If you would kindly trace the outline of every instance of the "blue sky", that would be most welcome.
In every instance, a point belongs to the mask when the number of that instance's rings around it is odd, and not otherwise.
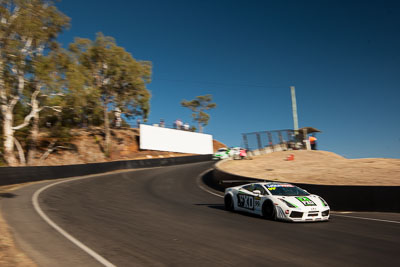
[[[210,112],[211,119],[205,131],[229,146],[242,145],[241,133],[268,130],[293,128],[290,93],[290,85],[296,86],[299,126],[313,126],[323,131],[318,136],[318,149],[334,152],[349,158],[376,157],[400,158],[400,1],[328,1],[206,0],[149,0],[143,1],[65,0],[56,4],[60,10],[71,18],[71,28],[59,36],[59,41],[66,46],[76,37],[94,39],[97,31],[111,36],[137,59],[153,61],[153,81],[148,87],[152,94],[149,122],[157,124],[162,117],[168,125],[178,118],[191,123],[190,111],[180,106],[181,99],[192,99],[199,95],[212,94],[218,107]]]

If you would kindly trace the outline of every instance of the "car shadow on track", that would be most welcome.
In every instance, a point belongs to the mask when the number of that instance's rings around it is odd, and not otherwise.
[[[17,196],[16,194],[10,193],[0,193],[0,198],[13,198]]]
[[[200,206],[206,206],[210,208],[221,210],[225,210],[225,208],[223,204],[195,204],[193,205]]]
[[[205,206],[209,208],[215,209],[227,212],[232,213],[249,217],[258,219],[265,220],[264,218],[258,215],[245,212],[240,211],[236,211],[232,212],[226,210],[224,204],[195,204],[193,205],[200,206]]]
[[[203,203],[199,204],[193,204],[196,206],[206,206],[206,207],[214,209],[231,213],[237,214],[241,216],[244,216],[253,218],[267,221],[272,222],[278,223],[297,224],[309,224],[314,222],[296,222],[294,223],[289,221],[281,220],[274,220],[266,219],[259,215],[249,213],[245,212],[239,211],[230,212],[226,210],[224,204],[208,204]]]

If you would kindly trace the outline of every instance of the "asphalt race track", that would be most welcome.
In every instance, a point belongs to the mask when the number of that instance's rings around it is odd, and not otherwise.
[[[356,214],[333,215],[330,221],[325,223],[290,223],[270,221],[257,217],[244,214],[227,212],[223,208],[223,199],[202,189],[199,185],[199,175],[212,166],[212,162],[198,163],[101,175],[91,178],[72,181],[54,186],[41,193],[39,203],[44,212],[58,225],[77,239],[116,266],[305,266],[400,266],[400,223],[383,220],[389,218],[400,222],[398,214],[374,214],[381,221],[353,218]],[[41,266],[103,266],[62,236],[44,222],[32,208],[31,198],[34,191],[53,181],[25,187],[15,192],[15,197],[1,200],[2,208],[6,218],[17,238],[18,244]]]

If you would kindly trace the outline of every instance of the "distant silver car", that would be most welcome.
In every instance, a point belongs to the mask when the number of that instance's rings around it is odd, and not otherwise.
[[[239,147],[235,147],[233,148],[232,148],[230,152],[230,156],[234,159],[241,159],[240,154],[241,148]]]
[[[258,183],[252,183],[225,189],[224,203],[226,210],[233,211],[243,211],[263,216],[268,219],[277,219],[295,222],[322,221],[329,221],[330,210],[329,206],[325,200],[319,196],[311,194],[304,190],[292,184],[275,182],[262,182]]]

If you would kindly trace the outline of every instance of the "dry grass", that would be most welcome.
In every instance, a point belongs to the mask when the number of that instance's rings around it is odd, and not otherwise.
[[[234,160],[225,162],[219,165],[221,169],[235,174],[263,179],[299,183],[321,184],[334,185],[368,185],[391,186],[400,186],[400,159],[371,158],[359,159],[347,159],[331,152],[323,151],[283,151],[254,157],[253,160]],[[291,162],[286,160],[290,154],[293,154],[295,159]]]

